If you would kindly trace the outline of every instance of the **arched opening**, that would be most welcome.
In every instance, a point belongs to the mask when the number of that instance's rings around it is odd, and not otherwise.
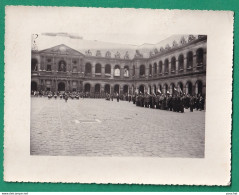
[[[178,59],[179,71],[183,71],[184,67],[184,56],[181,54]]]
[[[111,74],[111,65],[110,64],[106,64],[105,69],[105,74]]]
[[[161,60],[159,63],[159,74],[162,74],[162,66],[163,64]]]
[[[168,74],[169,69],[168,64],[169,66],[169,62],[168,59],[165,59],[164,64],[165,69],[164,72],[166,74]]]
[[[154,75],[157,75],[157,63],[154,63]]]
[[[148,87],[148,93],[151,94],[152,93],[152,89],[150,85]]]
[[[95,93],[100,93],[100,84],[96,84],[95,87]]]
[[[171,72],[174,73],[175,73],[176,67],[176,59],[177,58],[173,57],[171,59]]]
[[[85,68],[85,74],[87,75],[91,75],[92,71],[92,65],[90,63],[86,63]]]
[[[89,83],[86,83],[84,89],[85,92],[90,92],[91,86]]]
[[[152,65],[150,63],[149,68],[149,76],[152,76]]]
[[[33,58],[31,61],[31,71],[37,71],[38,67],[37,66],[38,62],[37,59]]]
[[[124,85],[123,89],[123,93],[126,94],[128,94],[128,88],[129,90],[128,85]]]
[[[135,66],[133,64],[132,75],[135,76]]]
[[[200,48],[196,51],[196,56],[197,66],[202,66],[203,64],[203,50],[204,49]]]
[[[37,82],[33,81],[31,83],[31,91],[37,91]]]
[[[101,74],[101,64],[97,63],[95,69],[95,73],[97,74]]]
[[[166,84],[164,84],[164,94],[167,94],[168,92],[168,85]]]
[[[186,87],[186,91],[187,89],[186,93],[190,95],[192,95],[192,84],[189,80],[189,82],[187,82]]]
[[[119,95],[119,85],[117,83],[114,87],[114,93],[118,93]]]
[[[156,94],[157,90],[156,92],[156,85],[153,85],[153,94]]]
[[[188,70],[192,69],[193,65],[193,52],[191,51],[187,53],[187,68]]]
[[[170,94],[174,95],[175,93],[175,84],[173,83],[171,83],[170,88]]]
[[[64,60],[60,60],[58,64],[58,71],[62,72],[66,72],[66,62]]]
[[[114,72],[114,76],[120,76],[120,66],[119,65],[115,65]]]
[[[197,81],[196,84],[196,94],[204,95],[203,94],[203,85],[201,81]]]
[[[144,85],[140,85],[139,88],[139,92],[144,94],[145,90],[144,92]]]
[[[162,87],[159,83],[158,88],[158,93],[160,93],[161,95],[162,91]]]
[[[129,68],[126,64],[126,66],[124,66],[124,77],[129,77]]]
[[[179,82],[178,85],[178,92],[183,93],[183,86],[182,82]]]
[[[65,91],[65,83],[61,82],[58,84],[58,91]]]
[[[145,76],[145,67],[146,66],[142,65],[140,67],[140,76]]]
[[[110,94],[110,85],[108,84],[106,84],[104,89],[105,93]]]

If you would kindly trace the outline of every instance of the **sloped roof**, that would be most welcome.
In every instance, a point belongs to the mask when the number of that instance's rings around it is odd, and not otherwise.
[[[189,35],[174,35],[170,36],[166,39],[155,44],[148,44],[146,43],[142,45],[137,46],[135,45],[126,44],[112,43],[99,41],[85,40],[78,36],[74,35],[70,35],[66,33],[57,34],[55,33],[47,33],[43,34],[40,34],[35,41],[37,46],[38,51],[44,50],[50,48],[63,44],[83,54],[87,53],[85,52],[89,50],[90,50],[92,54],[92,56],[95,56],[97,50],[100,50],[101,52],[102,57],[104,57],[107,51],[111,51],[111,56],[113,59],[115,55],[118,51],[120,54],[121,58],[124,58],[126,52],[128,52],[130,60],[131,59],[133,59],[135,55],[136,50],[139,50],[141,54],[143,54],[144,59],[149,57],[150,50],[151,51],[155,48],[160,49],[160,47],[166,48],[164,47],[168,44],[172,47],[173,40],[179,43],[179,42],[182,36],[184,36],[186,40],[188,36]]]

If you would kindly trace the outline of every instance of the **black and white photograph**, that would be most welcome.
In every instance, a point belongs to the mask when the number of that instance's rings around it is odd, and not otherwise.
[[[185,185],[231,185],[231,142],[233,35],[233,11],[183,10],[118,8],[61,7],[39,6],[7,6],[5,19],[4,114],[4,182],[30,182],[118,184]]]
[[[127,35],[121,38],[126,40],[123,44],[116,39],[110,43],[107,36],[101,36],[101,40],[86,40],[83,36],[69,33],[34,33],[32,37],[31,67],[31,127],[30,131],[31,141],[31,155],[59,155],[102,156],[131,156],[203,158],[205,142],[206,82],[207,47],[207,35],[181,35],[155,36],[154,43],[147,43],[154,38],[147,39],[147,35],[137,40],[139,44],[135,45],[127,39]]]

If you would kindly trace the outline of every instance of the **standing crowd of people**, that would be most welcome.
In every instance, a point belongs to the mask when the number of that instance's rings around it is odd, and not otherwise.
[[[137,106],[149,108],[153,108],[157,109],[166,110],[183,113],[185,108],[186,109],[190,108],[190,111],[193,112],[193,109],[200,110],[204,110],[205,102],[205,100],[202,95],[199,94],[194,96],[188,94],[188,95],[182,93],[174,94],[176,95],[166,94],[153,94],[155,95],[147,94],[143,94],[142,93],[134,95],[132,100],[135,105]]]
[[[60,92],[44,91],[40,91],[31,91],[31,95],[35,97],[48,97],[48,99],[56,99],[58,98],[63,99],[67,102],[68,99],[93,98],[104,98],[109,101],[114,101],[112,100],[116,99],[118,103],[120,100],[123,101],[133,102],[136,106],[141,107],[156,109],[166,110],[183,113],[185,109],[189,108],[192,113],[194,109],[201,111],[205,109],[205,100],[203,96],[199,94],[195,95],[191,95],[183,93],[177,93],[173,95],[171,94],[165,94],[159,93],[155,94],[141,93],[135,93],[134,95],[113,93],[112,94],[106,93],[100,93],[78,92]]]

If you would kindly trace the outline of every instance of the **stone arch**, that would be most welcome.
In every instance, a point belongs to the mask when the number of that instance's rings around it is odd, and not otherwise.
[[[186,86],[186,94],[193,95],[193,86],[191,81],[187,81]]]
[[[183,54],[180,54],[178,58],[178,67],[179,71],[183,71],[184,67],[184,58]]]
[[[162,74],[162,68],[163,64],[162,61],[159,61],[159,74]]]
[[[66,87],[65,82],[59,82],[58,85],[58,91],[66,91]]]
[[[199,48],[198,50],[197,48],[196,54],[196,58],[197,66],[202,66],[203,65],[203,61],[204,55],[203,48]]]
[[[36,58],[32,58],[31,61],[31,71],[37,71],[38,70],[38,66],[37,68],[38,64],[38,60]]]
[[[158,84],[158,91],[160,94],[163,93],[162,86],[161,84]]]
[[[110,85],[109,84],[105,84],[104,91],[106,93],[110,94]]]
[[[201,80],[197,80],[195,84],[195,94],[205,95],[203,91],[203,82]]]
[[[100,93],[101,86],[98,82],[96,85],[95,83],[95,93]]]
[[[129,67],[130,66],[126,65],[124,67],[124,77],[129,77]]]
[[[177,87],[177,91],[181,93],[183,93],[183,84],[180,80],[180,82],[178,82]]]
[[[155,84],[153,84],[153,86],[152,93],[155,94],[157,93],[157,89]]]
[[[157,63],[154,63],[154,75],[157,75]]]
[[[171,72],[174,73],[175,73],[176,69],[176,59],[177,58],[173,57],[171,59]]]
[[[144,95],[145,91],[145,87],[142,83],[140,86],[139,84],[139,93],[143,93]]]
[[[140,65],[139,75],[141,76],[145,76],[145,65],[141,64],[143,65]]]
[[[152,76],[152,66],[153,65],[149,64],[149,76]]]
[[[169,60],[167,59],[165,59],[164,64],[164,73],[167,74],[168,74],[169,70],[169,66],[168,68],[169,64]]]
[[[191,51],[190,50],[187,54],[187,68],[188,70],[192,69],[193,65],[193,52]]]
[[[164,94],[167,94],[168,90],[168,85],[169,84],[165,83],[163,89],[164,87]]]
[[[85,83],[84,88],[84,92],[90,92],[91,90],[91,84],[89,83]]]
[[[124,94],[128,94],[129,92],[129,86],[128,85],[124,85],[123,88],[123,92]]]
[[[120,91],[120,85],[119,84],[115,84],[114,87],[114,93],[118,93],[119,95]]]
[[[110,64],[106,64],[105,67],[105,74],[111,74],[111,65]]]
[[[86,75],[90,75],[92,72],[92,67],[91,62],[90,64],[89,62],[85,64],[85,73]]]
[[[170,94],[174,95],[176,91],[175,90],[176,88],[174,83],[171,83],[170,86]]]
[[[135,65],[133,65],[132,71],[132,75],[135,76]]]
[[[120,66],[119,65],[115,65],[114,70],[114,76],[120,76]]]
[[[97,63],[95,67],[95,73],[100,74],[101,74],[101,64],[99,63]]]

